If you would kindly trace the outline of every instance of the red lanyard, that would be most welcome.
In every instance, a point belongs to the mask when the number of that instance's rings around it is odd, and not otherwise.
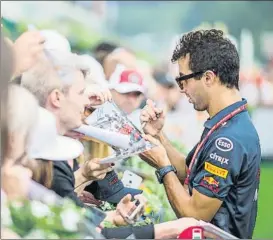
[[[191,160],[189,167],[187,170],[187,176],[184,183],[187,185],[189,184],[189,179],[193,165],[194,165],[197,159],[198,158],[196,158],[201,149],[204,145],[207,140],[212,133],[217,129],[224,123],[229,120],[233,117],[239,113],[243,111],[247,108],[247,104],[244,104],[244,105],[236,109],[232,112],[227,115],[214,125],[203,139],[198,145]]]

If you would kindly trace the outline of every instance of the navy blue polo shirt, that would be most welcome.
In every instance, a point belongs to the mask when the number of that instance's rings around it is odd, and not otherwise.
[[[213,218],[211,223],[239,238],[251,238],[253,233],[257,214],[257,198],[259,187],[261,152],[259,138],[255,128],[251,121],[250,117],[246,109],[236,115],[225,123],[211,134],[198,154],[196,163],[193,167],[189,180],[189,191],[192,195],[192,188],[196,189],[200,193],[212,198],[217,198],[223,202],[220,208]],[[245,99],[235,103],[222,110],[211,119],[207,120],[204,125],[205,129],[202,135],[201,140],[203,139],[211,128],[225,116],[241,106],[247,103]],[[186,162],[188,167],[195,150],[196,146],[188,155]]]

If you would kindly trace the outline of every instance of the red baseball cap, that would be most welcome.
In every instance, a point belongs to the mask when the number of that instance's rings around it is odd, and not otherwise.
[[[139,92],[144,93],[145,91],[143,77],[138,71],[134,70],[130,70],[126,69],[123,65],[118,64],[114,72],[111,76],[109,80],[109,88],[115,90],[120,93]]]

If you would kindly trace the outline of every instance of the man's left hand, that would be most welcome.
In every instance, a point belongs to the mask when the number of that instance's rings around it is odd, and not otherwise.
[[[143,135],[143,138],[156,145],[155,147],[148,151],[146,151],[138,155],[141,157],[142,161],[143,160],[153,167],[158,169],[166,166],[171,165],[169,158],[168,158],[166,150],[162,144],[155,138],[150,135]]]
[[[98,158],[94,158],[90,160],[84,162],[80,169],[81,169],[82,173],[82,176],[89,180],[100,180],[104,179],[107,173],[113,170],[112,166],[110,163],[102,164],[99,163],[100,159]]]

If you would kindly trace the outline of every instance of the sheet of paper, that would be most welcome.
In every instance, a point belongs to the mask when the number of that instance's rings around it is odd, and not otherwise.
[[[106,102],[98,108],[89,116],[85,119],[85,123],[90,126],[90,128],[83,126],[75,131],[81,131],[85,134],[91,137],[95,138],[108,144],[112,147],[115,153],[108,157],[101,160],[100,163],[110,163],[124,159],[151,149],[154,145],[143,139],[142,134],[138,128],[127,118],[126,114],[119,109],[114,102]],[[86,133],[89,132],[89,135]]]
[[[115,153],[114,154],[110,156],[100,160],[100,164],[111,163],[113,163],[120,160],[125,159],[132,156],[142,153],[152,148],[153,146],[152,144],[151,146],[149,142],[146,142],[146,145],[143,149],[143,147],[138,150],[135,150],[131,149],[115,151]],[[150,145],[150,147],[148,146]]]
[[[122,134],[110,131],[96,127],[88,125],[82,125],[82,126],[73,130],[84,134],[87,136],[97,139],[110,145],[113,146],[120,148],[127,149],[130,147],[130,137],[127,135]]]

